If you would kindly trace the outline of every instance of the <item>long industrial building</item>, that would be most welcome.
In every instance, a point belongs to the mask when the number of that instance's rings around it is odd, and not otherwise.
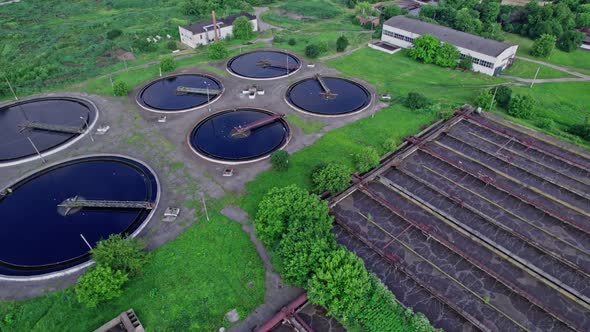
[[[457,47],[461,53],[461,58],[468,56],[473,59],[473,70],[479,72],[489,75],[498,75],[514,61],[518,45],[514,45],[474,35],[439,25],[426,22],[400,15],[391,18],[384,23],[381,41],[382,43],[404,48],[409,48],[413,46],[413,42],[417,37],[427,34],[437,37],[441,42],[450,43]]]

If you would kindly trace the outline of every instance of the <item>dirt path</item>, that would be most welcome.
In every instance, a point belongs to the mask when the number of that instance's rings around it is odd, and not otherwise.
[[[557,70],[562,71],[577,77],[586,79],[590,79],[590,76],[577,72],[565,67],[549,63],[539,60],[537,60],[525,57],[518,56],[515,58],[525,61],[535,63],[549,67]]]
[[[512,80],[521,83],[536,83],[534,84],[543,83],[570,82],[581,82],[590,81],[590,76],[580,73],[565,67],[549,63],[542,61],[519,56],[515,57],[520,60],[538,64],[564,72],[571,75],[576,76],[575,78],[561,78],[539,79],[525,78],[507,75],[501,75],[500,77]]]
[[[260,31],[262,32],[271,29],[279,30],[283,30],[283,28],[276,26],[270,24],[262,20],[261,15],[266,12],[270,10],[270,8],[268,7],[255,7],[255,13],[258,18],[258,26]]]

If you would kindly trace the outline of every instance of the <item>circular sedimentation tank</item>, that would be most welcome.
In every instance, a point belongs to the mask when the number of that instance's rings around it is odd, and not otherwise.
[[[121,234],[125,236],[134,236],[141,231],[151,216],[159,198],[159,189],[156,175],[143,163],[126,157],[97,155],[75,159],[51,166],[26,177],[0,190],[0,222],[2,229],[0,233],[0,275],[16,277],[43,275],[72,268],[90,260],[90,247],[95,247],[97,241],[108,238],[112,234]],[[79,204],[91,202],[92,205],[68,207],[62,205],[72,201]],[[116,207],[112,207],[113,202],[125,205]]]
[[[227,70],[231,73],[239,77],[256,80],[266,80],[275,79],[288,76],[298,71],[301,67],[301,61],[295,56],[286,52],[276,51],[253,51],[238,55],[229,60],[227,64]]]
[[[188,135],[188,142],[193,151],[207,160],[229,164],[238,164],[257,161],[266,158],[273,152],[286,146],[290,137],[290,131],[287,122],[283,119],[283,115],[260,109],[246,108],[231,110],[226,110],[212,115],[199,122]]]
[[[224,87],[220,81],[210,76],[201,74],[181,74],[160,78],[145,85],[137,95],[136,102],[143,108],[149,111],[165,113],[178,112],[186,112],[201,108],[213,102],[219,98],[223,92]]]
[[[38,158],[39,153],[45,155],[59,150],[68,146],[88,132],[87,127],[93,127],[98,117],[98,112],[94,104],[87,100],[83,99],[67,97],[45,97],[14,102],[0,107],[0,166],[12,165]]]
[[[286,100],[294,109],[315,115],[324,116],[342,116],[357,113],[366,109],[371,104],[371,94],[365,87],[358,83],[351,80],[337,77],[321,76],[317,76],[296,82],[288,88],[286,95]]]

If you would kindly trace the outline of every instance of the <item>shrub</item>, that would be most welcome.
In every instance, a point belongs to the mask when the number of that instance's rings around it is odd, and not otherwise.
[[[343,35],[341,35],[337,40],[336,44],[336,48],[337,52],[343,52],[348,47],[349,43],[348,39]]]
[[[452,67],[456,66],[458,61],[460,58],[460,51],[453,45],[449,43],[441,43],[436,55],[434,62],[437,65],[443,67]]]
[[[399,140],[395,138],[387,138],[383,144],[383,146],[384,150],[388,152],[395,151],[397,148],[399,144]]]
[[[249,19],[245,16],[241,16],[234,21],[233,26],[233,35],[236,39],[245,40],[251,39],[254,35],[253,26]]]
[[[366,172],[375,167],[379,164],[380,160],[380,156],[376,150],[370,147],[364,147],[361,151],[354,155],[354,161],[356,168],[358,172],[362,173]]]
[[[500,106],[506,109],[509,105],[512,94],[512,90],[509,86],[505,85],[501,85],[496,88],[493,88],[489,91],[495,91],[496,96],[495,97],[496,103]]]
[[[175,70],[177,66],[175,61],[171,58],[169,57],[165,57],[167,58],[163,58],[160,63],[161,70],[164,72],[174,71]]]
[[[405,106],[413,110],[420,109],[430,105],[432,103],[431,102],[427,97],[420,93],[414,92],[410,92],[407,96],[404,101],[404,106]]]
[[[151,52],[157,50],[157,46],[154,42],[149,42],[145,39],[141,38],[134,40],[132,45],[135,50],[146,53]]]
[[[440,45],[440,41],[435,37],[431,35],[425,34],[418,37],[414,40],[414,45],[409,49],[408,54],[413,59],[420,61],[424,63],[434,63],[438,53]]]
[[[386,20],[394,16],[401,15],[402,13],[402,11],[400,7],[396,5],[388,5],[383,8],[382,13],[384,20]]]
[[[296,43],[297,43],[295,38],[291,38],[288,40],[288,44],[292,46],[296,45]]]
[[[453,116],[455,112],[453,109],[441,109],[437,114],[437,118],[441,120],[447,120],[453,117]]]
[[[96,306],[100,303],[117,297],[121,295],[121,290],[123,285],[128,279],[127,275],[123,272],[114,270],[107,266],[96,265],[96,267],[92,268],[82,275],[75,286],[75,291],[78,301],[91,308]]]
[[[113,85],[113,92],[115,96],[125,96],[128,94],[129,90],[129,88],[127,84],[123,81],[115,81]]]
[[[552,52],[555,46],[556,41],[556,37],[548,34],[544,34],[535,40],[531,49],[531,55],[539,57],[548,57]]]
[[[458,64],[458,68],[465,70],[473,70],[473,60],[471,57],[467,56],[466,56],[460,60]]]
[[[347,166],[336,163],[331,163],[315,172],[312,175],[312,180],[315,193],[323,193],[324,191],[328,191],[332,193],[336,193],[342,191],[349,185],[351,173]]]
[[[369,276],[361,260],[354,254],[340,247],[320,259],[318,269],[311,279],[308,288],[308,295],[309,299],[312,303],[321,305],[327,308],[330,314],[338,316],[345,323],[350,321],[360,313],[361,309],[360,303],[362,303],[370,287],[370,281]]]
[[[122,35],[122,31],[118,29],[115,29],[108,31],[106,37],[107,35],[107,39],[112,40],[113,40]]]
[[[573,31],[568,31],[563,34],[557,41],[557,47],[562,50],[566,52],[572,52],[578,49],[582,43],[585,37],[584,33],[575,30]]]
[[[582,138],[588,141],[590,141],[590,124],[586,123],[582,123],[584,124],[576,124],[569,127],[568,132],[572,134]]]
[[[535,104],[534,99],[527,95],[516,95],[511,98],[509,107],[507,111],[508,114],[515,117],[524,119],[528,119],[532,117]]]
[[[305,55],[310,58],[316,58],[320,55],[321,51],[320,47],[318,45],[314,44],[309,44],[311,45],[307,45],[305,49]]]
[[[110,236],[107,240],[98,241],[96,248],[92,249],[92,257],[98,265],[107,266],[114,270],[118,270],[126,273],[130,278],[138,275],[146,261],[146,253],[143,249],[142,243],[138,240],[134,238],[125,239],[120,234],[115,234]]]
[[[320,220],[324,217],[328,217],[328,206],[315,195],[311,195],[305,190],[295,185],[291,185],[283,188],[273,188],[264,196],[259,205],[254,223],[257,236],[264,244],[272,248],[276,246],[287,228],[287,224],[292,217],[300,218],[304,212],[309,219]]]
[[[177,47],[177,43],[174,41],[171,40],[166,43],[166,45],[167,49],[171,50],[175,50],[179,47]]]
[[[279,171],[285,171],[288,169],[289,163],[289,155],[286,151],[282,150],[281,150],[274,152],[271,156],[270,162],[271,162],[273,168]]]
[[[490,110],[490,107],[492,102],[493,94],[490,90],[484,89],[485,90],[481,90],[479,95],[478,96],[475,101],[475,106],[480,107],[484,109]]]
[[[219,42],[214,42],[214,43],[208,45],[208,56],[210,59],[217,60],[226,58],[229,54],[228,50],[227,49],[223,43]]]
[[[540,118],[536,123],[537,127],[550,131],[553,131],[556,127],[555,123],[552,119],[546,118]]]

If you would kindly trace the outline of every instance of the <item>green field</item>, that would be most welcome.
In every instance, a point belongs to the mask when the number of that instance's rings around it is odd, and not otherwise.
[[[514,34],[505,33],[506,42],[520,45],[518,47],[517,55],[541,60],[546,62],[571,68],[585,74],[590,75],[590,52],[581,50],[577,50],[570,53],[562,51],[556,48],[548,58],[538,58],[531,55],[530,53],[533,43],[531,39]]]
[[[534,78],[536,72],[539,67],[540,69],[537,78],[540,79],[558,78],[569,77],[576,77],[569,74],[553,68],[541,65],[523,60],[517,59],[508,69],[503,71],[501,75],[506,75],[519,77],[524,78]]]
[[[123,295],[94,309],[88,309],[79,304],[72,289],[50,293],[34,299],[18,302],[0,302],[0,331],[92,331],[129,308],[133,308],[147,331],[217,331],[220,326],[230,326],[224,319],[224,314],[236,307],[243,318],[264,300],[264,267],[247,234],[243,232],[240,225],[214,212],[209,222],[203,218],[174,240],[150,254],[150,259],[141,276],[130,281],[125,287]]]

